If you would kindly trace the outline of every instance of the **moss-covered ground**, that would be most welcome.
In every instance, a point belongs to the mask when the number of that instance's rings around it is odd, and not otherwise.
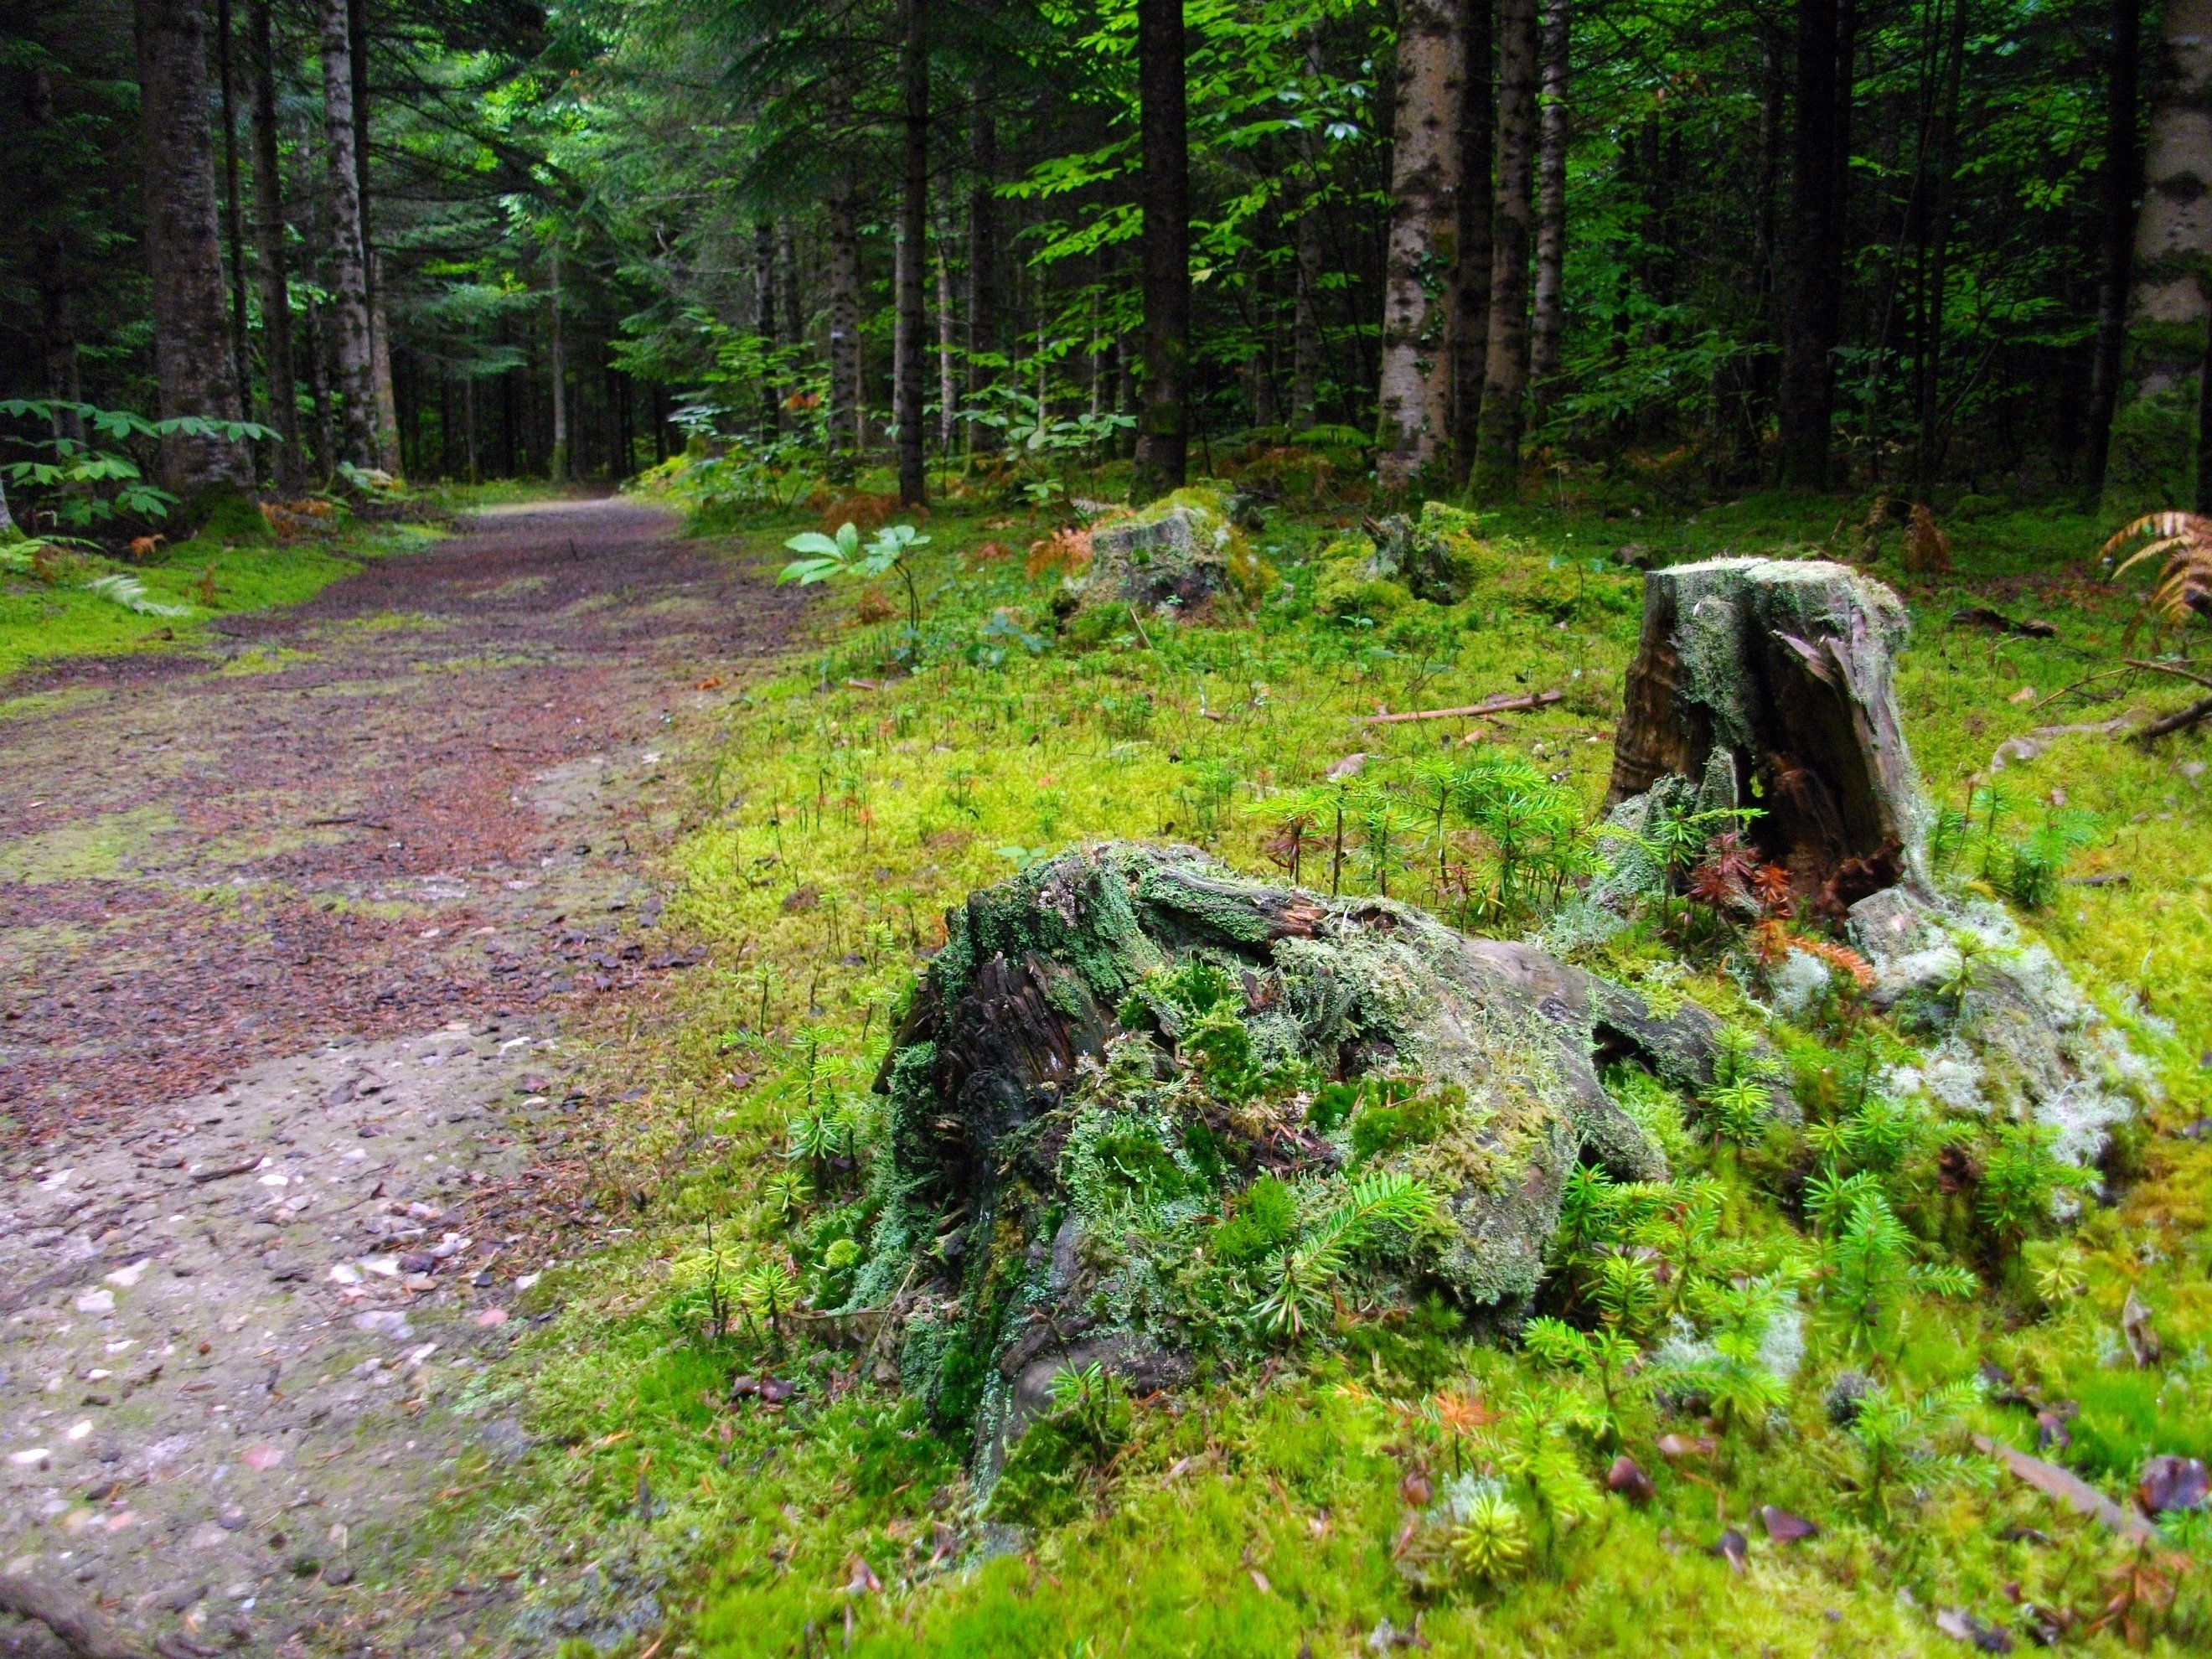
[[[1997,841],[2077,812],[2085,840],[2023,922],[2128,1030],[2156,1073],[2157,1097],[2069,1224],[2042,1207],[2001,1225],[1950,1146],[1989,1149],[1986,1127],[1920,1116],[1887,1148],[1861,1078],[1905,1039],[1879,1018],[1833,1001],[1799,1027],[1766,1019],[1713,940],[1650,926],[1609,946],[1606,966],[1704,1000],[1788,1052],[1806,1127],[1676,1134],[1676,1182],[1640,1231],[1597,1219],[1560,1246],[1559,1316],[1589,1336],[1625,1334],[1655,1375],[1668,1322],[1596,1293],[1607,1255],[1660,1262],[1656,1285],[1701,1284],[1698,1332],[1758,1388],[1651,1390],[1545,1345],[1475,1338],[1447,1308],[1344,1308],[1307,1340],[1068,1433],[1059,1496],[1019,1528],[979,1520],[963,1438],[892,1386],[881,1333],[799,1305],[839,1302],[865,1225],[873,1066],[948,903],[1042,854],[1091,837],[1176,837],[1268,873],[1267,799],[1362,751],[1385,779],[1478,732],[1597,809],[1641,584],[1620,558],[1856,548],[1861,505],[1753,499],[1690,514],[1535,506],[1486,518],[1475,586],[1462,604],[1327,617],[1310,605],[1321,552],[1356,516],[1271,510],[1250,538],[1277,574],[1251,626],[1206,628],[1091,611],[1060,624],[1046,538],[1060,517],[983,501],[941,502],[914,558],[924,609],[920,671],[903,675],[897,585],[827,588],[811,648],[727,707],[720,742],[695,757],[695,826],[677,852],[670,919],[712,952],[668,1015],[608,1036],[599,1062],[634,1091],[606,1163],[606,1195],[635,1230],[611,1259],[554,1271],[532,1295],[559,1309],[489,1396],[521,1405],[537,1448],[494,1486],[502,1524],[466,1560],[522,1590],[526,1632],[609,1652],[1035,1655],[1375,1653],[1408,1638],[1439,1653],[1918,1654],[2048,1640],[2087,1651],[2201,1651],[2212,1637],[2212,1529],[2171,1516],[2159,1542],[2122,1537],[2025,1486],[1975,1449],[1977,1433],[2043,1452],[2123,1499],[2151,1454],[2212,1455],[2212,1146],[2198,1137],[2212,1049],[2212,909],[2201,735],[2146,748],[2089,727],[2196,694],[2148,674],[2065,689],[2116,665],[2134,603],[2093,568],[2107,522],[2020,510],[1950,523],[1954,575],[1905,576],[1893,536],[1869,568],[1900,588],[1916,619],[1899,684],[1911,739],[1931,794],[1999,815]],[[1856,1266],[1805,1194],[1815,1175],[1863,1170],[1912,1235],[1893,1248],[1919,1265],[1862,1304],[1838,1293]],[[1339,879],[1484,920],[1418,823],[1390,850],[1354,849]],[[820,510],[723,511],[729,556],[774,567]],[[1364,716],[1556,690],[1558,703],[1485,721],[1365,724]],[[1950,623],[1975,605],[2056,625],[2046,639]],[[1650,1477],[1649,1500],[1594,1486],[1624,1452]],[[1786,1298],[1787,1316],[1742,1326],[1759,1295]],[[1764,1343],[1755,1358],[1728,1349],[1729,1318]],[[2036,752],[1990,769],[2010,738]]]
[[[319,502],[327,515],[290,514],[281,538],[233,515],[226,535],[212,526],[172,544],[164,538],[143,556],[110,556],[92,544],[60,538],[40,553],[29,542],[0,543],[0,680],[29,665],[56,659],[191,647],[218,617],[301,604],[371,560],[419,546],[433,532],[425,526],[450,513],[521,497],[513,485],[395,493],[374,520],[357,520],[337,501]]]

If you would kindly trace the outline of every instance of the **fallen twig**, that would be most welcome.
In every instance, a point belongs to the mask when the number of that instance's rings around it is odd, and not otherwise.
[[[1446,708],[1396,713],[1384,713],[1358,718],[1365,724],[1389,724],[1446,719],[1480,717],[1501,713],[1531,710],[1561,702],[1565,693],[1555,690],[1534,694],[1494,698],[1480,704]]]
[[[2127,667],[2164,673],[2185,679],[2212,690],[2212,678],[2170,664],[2148,659],[2123,659]]]
[[[1972,1442],[1982,1453],[2000,1459],[2014,1475],[2043,1493],[2062,1502],[2079,1514],[2093,1516],[2111,1528],[2137,1539],[2156,1538],[2156,1527],[2066,1469],[1985,1436],[1975,1435]]]
[[[2050,694],[2034,704],[2028,712],[2033,714],[2058,700],[2092,684],[2133,672],[2130,667],[2124,666],[2100,672],[2076,681]]]
[[[2136,734],[2139,741],[2148,742],[2194,725],[2212,714],[2212,696],[2208,696],[2152,722]]]
[[[192,1174],[190,1178],[196,1184],[204,1184],[250,1172],[259,1168],[263,1160],[261,1155],[257,1154],[249,1159],[231,1164],[199,1170]]]
[[[113,1628],[90,1606],[55,1586],[38,1581],[27,1573],[0,1573],[0,1611],[44,1625],[70,1652],[82,1659],[149,1659],[147,1649]]]

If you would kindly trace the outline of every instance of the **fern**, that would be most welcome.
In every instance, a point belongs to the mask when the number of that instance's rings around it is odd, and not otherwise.
[[[2212,613],[2212,519],[2186,512],[2169,511],[2147,514],[2130,522],[2106,542],[2101,554],[2115,580],[2142,562],[2162,560],[2158,578],[2126,635],[2130,646],[2136,631],[2148,623],[2154,630],[2183,625],[2192,617]],[[2144,544],[2116,565],[2112,563],[2129,544],[2148,538]]]
[[[96,578],[84,584],[87,590],[137,614],[169,617],[182,617],[191,615],[190,606],[165,605],[152,599],[138,578],[118,573]]]

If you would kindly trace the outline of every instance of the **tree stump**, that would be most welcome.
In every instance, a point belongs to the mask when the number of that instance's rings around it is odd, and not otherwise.
[[[1789,872],[1794,891],[1838,918],[1856,901],[1900,882],[1926,889],[1924,840],[1930,815],[1905,742],[1893,688],[1894,657],[1909,626],[1904,606],[1893,592],[1840,563],[1728,557],[1649,572],[1641,640],[1627,674],[1625,708],[1616,738],[1608,808],[1644,793],[1668,775],[1688,781],[1701,807],[1758,808],[1747,837]]]
[[[1245,879],[1193,848],[1111,843],[1061,855],[967,899],[899,1028],[875,1085],[887,1098],[886,1196],[852,1303],[892,1308],[907,1382],[954,1422],[976,1418],[993,1444],[1036,1406],[1055,1370],[1096,1362],[1154,1387],[1176,1373],[1177,1356],[1219,1335],[1176,1289],[1213,1271],[1207,1255],[1256,1182],[1272,1176],[1306,1215],[1360,1178],[1411,1178],[1437,1199],[1434,1231],[1366,1291],[1395,1299],[1439,1292],[1464,1308],[1516,1313],[1539,1285],[1569,1173],[1585,1157],[1625,1179],[1662,1178],[1664,1155],[1601,1085],[1596,1066],[1631,1056],[1684,1088],[1710,1081],[1721,1026],[1694,1004],[1661,1017],[1634,994],[1522,945],[1465,938],[1410,907],[1370,897],[1334,899]],[[1204,1016],[1171,988],[1191,982],[1196,963],[1213,988]],[[1254,1286],[1285,1271],[1254,1261]],[[1239,1085],[1269,1072],[1288,1083]]]

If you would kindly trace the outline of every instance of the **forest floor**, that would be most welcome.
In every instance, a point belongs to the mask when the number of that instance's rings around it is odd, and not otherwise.
[[[221,619],[203,643],[160,654],[69,659],[17,677],[0,715],[0,1563],[48,1581],[181,1654],[330,1644],[390,1617],[401,1572],[428,1544],[428,1504],[459,1495],[460,1464],[514,1455],[524,1436],[514,1417],[465,1410],[471,1381],[544,1307],[519,1304],[549,1259],[580,1251],[605,1224],[585,1190],[604,1101],[589,1073],[589,1037],[686,960],[659,944],[647,859],[682,826],[672,755],[721,679],[778,649],[795,608],[645,506],[595,500],[493,507],[457,537],[375,562],[295,610]],[[491,1615],[441,1589],[435,1622],[457,1630]],[[50,1646],[36,1626],[8,1626],[0,1652]]]

